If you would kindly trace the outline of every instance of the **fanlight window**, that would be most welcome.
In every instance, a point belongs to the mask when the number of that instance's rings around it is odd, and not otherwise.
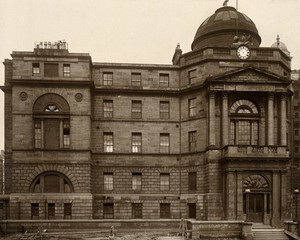
[[[36,193],[69,193],[74,191],[71,182],[64,175],[54,172],[47,172],[37,177],[33,182],[31,186],[31,192]]]
[[[231,115],[230,132],[231,130],[230,137],[230,144],[235,145],[258,145],[259,121],[259,117],[258,110],[254,103],[248,100],[239,100],[232,104],[230,111]]]
[[[48,105],[47,105],[44,111],[47,112],[59,112],[59,108],[54,104],[50,104]]]

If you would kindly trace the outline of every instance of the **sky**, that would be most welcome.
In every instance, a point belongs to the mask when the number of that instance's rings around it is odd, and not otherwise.
[[[2,62],[7,58],[11,58],[12,51],[33,51],[34,42],[67,40],[69,47],[69,52],[90,54],[94,62],[139,63],[170,64],[176,46],[179,42],[184,53],[191,51],[191,43],[200,24],[217,9],[222,6],[224,0],[8,0],[0,0],[0,58]],[[250,17],[255,24],[262,39],[261,46],[268,47],[276,41],[277,33],[280,37],[280,40],[286,44],[293,57],[292,64],[292,69],[300,69],[300,0],[238,0],[238,10]],[[0,90],[0,150],[4,148],[4,93]],[[4,85],[4,65],[0,65],[0,85]],[[236,6],[236,0],[229,0],[228,6]]]

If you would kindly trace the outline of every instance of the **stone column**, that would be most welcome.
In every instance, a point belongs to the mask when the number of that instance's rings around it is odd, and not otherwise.
[[[287,119],[286,112],[286,99],[287,99],[285,94],[282,94],[281,97],[281,107],[280,111],[281,113],[280,120],[281,124],[280,131],[281,146],[286,146],[287,144],[287,139],[286,132],[287,128],[286,119]]]
[[[267,121],[268,123],[268,140],[267,144],[270,145],[274,145],[274,94],[269,94],[268,99],[268,117]]]
[[[210,92],[209,95],[209,146],[215,146],[216,142],[215,135],[215,92]]]
[[[228,110],[228,95],[227,93],[223,93],[222,96],[222,140],[223,146],[228,145],[228,138],[229,140],[228,131],[229,127]]]

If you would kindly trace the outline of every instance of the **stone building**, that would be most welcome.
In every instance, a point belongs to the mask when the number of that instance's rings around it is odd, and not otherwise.
[[[290,156],[291,104],[290,56],[277,46],[260,47],[261,38],[255,25],[249,17],[232,7],[224,6],[204,21],[197,30],[190,52],[185,53],[177,46],[171,64],[94,63],[88,53],[70,53],[65,42],[51,43],[45,42],[37,43],[33,51],[14,51],[9,59],[5,59],[5,85],[1,87],[5,94],[5,190],[8,197],[5,201],[8,219],[169,219],[192,218],[199,220],[245,220],[275,225],[279,225],[291,217],[291,185],[289,167]]]

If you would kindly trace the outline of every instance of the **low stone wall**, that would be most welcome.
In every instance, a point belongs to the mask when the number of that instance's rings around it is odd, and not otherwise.
[[[252,223],[248,223],[241,221],[200,221],[188,220],[188,229],[190,229],[192,233],[192,239],[199,239],[204,240],[202,239],[227,240],[236,240],[245,239],[249,240],[253,239],[252,230]]]
[[[113,225],[115,231],[120,234],[146,232],[163,232],[167,234],[172,232],[172,235],[176,235],[182,231],[179,229],[180,221],[179,219],[174,220],[170,219],[158,219],[154,220],[150,219],[137,219],[119,220],[115,219],[109,220],[76,220],[8,220],[0,221],[1,231],[5,234],[25,231],[32,232],[36,232],[39,227],[42,227],[49,232],[69,232],[96,230],[104,233],[108,233]],[[186,220],[188,230],[189,234],[192,239],[237,240],[245,239],[249,240],[253,240],[252,231],[252,224],[241,221],[206,221]]]
[[[160,219],[156,220],[142,219],[117,220],[111,219],[113,220],[6,220],[0,221],[1,230],[3,234],[19,232],[26,230],[29,232],[36,232],[39,227],[46,229],[51,232],[69,231],[72,232],[81,231],[96,230],[106,232],[110,231],[111,226],[113,226],[116,232],[121,232],[125,233],[139,231],[153,231],[153,230],[173,232],[179,232],[179,226],[180,220],[168,220]]]

